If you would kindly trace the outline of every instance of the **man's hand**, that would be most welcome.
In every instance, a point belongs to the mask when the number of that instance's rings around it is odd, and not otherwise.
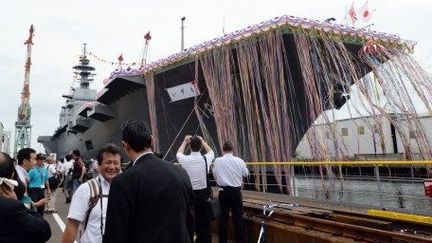
[[[184,151],[186,147],[190,142],[192,136],[190,135],[186,135],[183,142],[179,148],[177,152],[177,154],[184,154]]]
[[[199,136],[197,137],[201,140],[203,148],[205,149],[206,153],[208,153],[208,152],[212,151],[212,150],[205,140],[204,141],[203,137]]]
[[[48,199],[47,198],[43,198],[41,199],[37,202],[33,203],[33,206],[36,207],[42,206],[47,204],[48,203]]]
[[[1,196],[8,199],[17,200],[17,197],[14,191],[9,189],[9,187],[5,185],[6,186],[0,186],[0,196]]]
[[[192,137],[191,135],[186,135],[184,139],[184,143],[186,144],[189,144]]]

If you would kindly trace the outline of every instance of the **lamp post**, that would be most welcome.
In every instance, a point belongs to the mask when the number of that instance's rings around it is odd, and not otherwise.
[[[184,49],[184,21],[186,18],[187,17],[182,17],[181,20],[181,51],[185,50]]]

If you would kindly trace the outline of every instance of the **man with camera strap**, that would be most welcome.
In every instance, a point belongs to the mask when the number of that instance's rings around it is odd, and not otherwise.
[[[92,243],[102,242],[104,232],[109,190],[112,181],[120,172],[121,162],[120,151],[114,144],[108,144],[99,151],[97,158],[99,171],[100,175],[99,176],[80,185],[73,196],[70,208],[69,209],[68,219],[62,240],[63,243],[71,243],[75,240],[81,243],[91,242]]]

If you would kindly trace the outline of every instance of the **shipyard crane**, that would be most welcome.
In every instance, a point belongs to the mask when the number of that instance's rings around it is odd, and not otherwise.
[[[21,94],[21,104],[18,109],[18,113],[17,120],[15,123],[15,137],[14,152],[14,156],[16,156],[18,151],[23,148],[30,147],[31,139],[31,126],[30,122],[31,114],[31,110],[29,101],[30,95],[30,89],[29,82],[30,78],[31,56],[31,50],[33,43],[34,30],[34,26],[32,24],[29,30],[29,37],[24,43],[27,47],[27,56],[25,66],[24,84],[22,93]]]

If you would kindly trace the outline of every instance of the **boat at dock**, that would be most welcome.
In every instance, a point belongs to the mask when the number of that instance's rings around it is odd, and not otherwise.
[[[42,136],[38,138],[48,153],[56,153],[58,157],[62,157],[74,149],[79,149],[85,158],[95,157],[98,149],[107,143],[121,144],[120,126],[125,120],[138,119],[148,121],[155,139],[154,149],[161,152],[166,160],[173,160],[185,134],[199,134],[205,137],[216,151],[220,153],[220,144],[230,139],[246,161],[291,161],[298,145],[317,118],[330,110],[339,109],[350,99],[350,87],[356,83],[367,98],[371,97],[367,85],[368,75],[372,70],[383,86],[400,83],[399,73],[404,71],[407,77],[418,70],[414,60],[409,57],[414,47],[414,42],[404,40],[396,35],[336,24],[328,21],[321,21],[285,15],[256,24],[183,50],[183,51],[136,69],[128,67],[118,67],[104,82],[104,88],[98,92],[90,87],[94,70],[90,63],[84,46],[78,65],[73,67],[78,77],[79,87],[72,88],[69,94],[63,96],[66,100],[60,115],[60,124],[51,136]],[[280,184],[292,174],[289,167],[275,167],[276,182]],[[388,97],[396,104],[403,102],[408,94],[401,92]],[[432,157],[430,148],[420,149],[426,159]],[[316,156],[320,160],[326,160],[325,148]],[[415,127],[418,123],[415,117],[406,123]],[[266,180],[258,175],[255,181],[259,183]],[[266,172],[255,166],[251,170]],[[417,78],[412,78],[412,83],[421,82]],[[421,96],[426,94],[424,89],[418,91]],[[319,141],[314,150],[320,150]],[[339,136],[332,134],[335,142]],[[412,103],[405,108],[410,111]],[[399,72],[388,72],[396,68]],[[372,99],[365,99],[371,104]]]

